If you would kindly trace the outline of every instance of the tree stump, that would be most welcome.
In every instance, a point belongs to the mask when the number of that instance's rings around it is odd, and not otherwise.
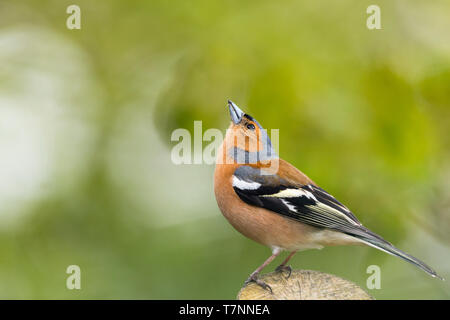
[[[287,272],[274,272],[266,274],[260,276],[260,279],[268,284],[272,288],[273,294],[270,290],[264,289],[254,283],[250,283],[242,288],[238,294],[237,299],[240,300],[373,300],[373,298],[356,284],[333,275],[311,270],[292,270],[291,276],[287,279]]]

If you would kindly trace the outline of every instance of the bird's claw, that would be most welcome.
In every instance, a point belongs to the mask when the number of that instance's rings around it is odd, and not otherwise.
[[[259,279],[257,274],[253,274],[245,281],[245,285],[247,285],[252,282],[254,282],[261,287],[266,290],[268,290],[273,294],[272,288],[266,283],[263,281]]]
[[[281,273],[285,271],[289,273],[288,274],[286,278],[286,279],[290,279],[288,278],[290,277],[292,272],[292,268],[288,265],[287,266],[285,265],[280,265],[274,270],[277,272],[281,272]]]

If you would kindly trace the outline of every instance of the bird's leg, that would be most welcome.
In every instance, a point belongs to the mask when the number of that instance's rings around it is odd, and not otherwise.
[[[261,271],[269,264],[281,253],[281,249],[275,248],[277,249],[274,249],[271,256],[260,266],[251,274],[245,282],[245,286],[246,285],[251,282],[254,282],[260,286],[264,289],[268,289],[272,293],[273,293],[271,287],[263,281],[258,279],[258,276]]]
[[[288,256],[275,270],[275,271],[280,272],[286,271],[288,272],[288,276],[286,278],[287,280],[290,276],[292,271],[292,268],[288,265],[286,265],[287,263],[293,256],[297,251],[292,251]]]

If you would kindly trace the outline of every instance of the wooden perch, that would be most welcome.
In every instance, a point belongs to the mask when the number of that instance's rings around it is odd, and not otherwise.
[[[272,287],[273,293],[269,290],[265,289],[254,283],[251,283],[243,287],[238,294],[238,300],[372,300],[373,298],[356,284],[333,275],[310,270],[292,270],[291,276],[286,280],[287,272],[274,272],[262,275],[259,278]]]

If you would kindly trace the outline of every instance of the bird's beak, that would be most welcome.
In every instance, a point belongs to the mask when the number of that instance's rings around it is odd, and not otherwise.
[[[244,117],[244,112],[235,104],[230,100],[228,100],[228,105],[230,113],[231,120],[232,120],[234,124],[237,124],[241,122],[243,115]]]

